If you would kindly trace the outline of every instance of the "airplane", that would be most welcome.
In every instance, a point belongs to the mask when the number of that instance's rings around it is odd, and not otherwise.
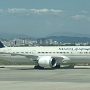
[[[28,47],[8,47],[4,46],[2,42],[0,40],[0,59],[1,59],[13,62],[25,62],[32,63],[36,66],[33,67],[36,69],[53,68],[60,68],[60,65],[65,64],[66,64],[70,65],[74,67],[74,65],[79,64],[86,64],[88,63],[89,65],[90,61],[90,46],[44,46]]]

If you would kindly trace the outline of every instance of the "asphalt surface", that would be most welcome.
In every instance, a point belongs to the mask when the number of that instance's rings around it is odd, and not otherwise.
[[[43,70],[33,69],[33,66],[8,66],[4,67],[6,66],[1,66],[0,71],[0,90],[26,90],[24,89],[29,90],[86,90],[84,89],[89,90],[90,88],[90,69],[89,69],[90,67],[86,68],[86,67],[81,68],[69,69],[45,69]]]

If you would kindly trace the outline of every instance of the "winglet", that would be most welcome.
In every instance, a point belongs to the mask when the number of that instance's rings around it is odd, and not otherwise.
[[[1,41],[0,42],[0,48],[1,48],[5,47]]]

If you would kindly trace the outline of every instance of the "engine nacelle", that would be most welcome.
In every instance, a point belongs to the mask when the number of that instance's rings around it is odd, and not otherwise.
[[[50,56],[39,56],[38,58],[38,62],[39,66],[49,68],[55,67],[56,66],[56,62],[55,58],[53,58]]]

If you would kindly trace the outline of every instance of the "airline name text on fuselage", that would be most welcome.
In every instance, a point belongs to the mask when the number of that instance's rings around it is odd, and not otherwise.
[[[59,50],[90,50],[90,48],[59,48]]]

